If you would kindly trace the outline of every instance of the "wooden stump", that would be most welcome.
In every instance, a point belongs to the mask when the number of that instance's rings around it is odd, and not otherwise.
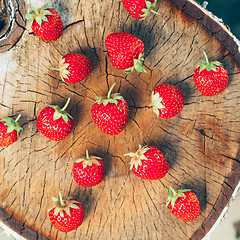
[[[1,149],[0,162],[1,177],[0,216],[4,222],[12,227],[23,236],[29,239],[149,239],[201,239],[210,229],[229,200],[233,191],[240,179],[239,148],[239,105],[240,69],[234,54],[197,20],[185,14],[169,0],[158,1],[157,9],[161,16],[150,15],[143,22],[130,17],[120,1],[65,1],[55,1],[52,5],[61,15],[65,27],[62,37],[55,42],[47,43],[25,30],[21,39],[13,49],[1,55],[1,74],[0,78],[1,96],[1,117],[22,114],[20,122],[24,130],[19,140],[11,146]],[[127,31],[142,39],[145,45],[145,67],[148,73],[133,73],[128,75],[112,66],[104,44],[105,38],[109,33]],[[126,127],[120,135],[114,137],[103,134],[92,122],[90,111],[97,95],[104,96],[115,81],[115,91],[119,91],[127,101],[130,111],[130,116]],[[129,170],[129,158],[123,154],[137,150],[139,144],[153,145],[162,151],[170,166],[169,172],[161,181],[145,181],[138,178]],[[68,97],[72,97],[68,111],[74,118],[74,130],[65,140],[58,142],[48,140],[37,130],[36,119],[42,109],[49,104],[63,105]],[[192,78],[196,63],[203,59],[203,50],[213,60],[220,60],[229,72],[229,83],[227,89],[221,94],[211,97],[202,96],[194,84]],[[77,230],[66,234],[57,231],[49,222],[47,212],[52,203],[51,196],[57,196],[60,188],[64,197],[70,195],[82,203],[85,210],[84,222]],[[158,119],[149,106],[151,99],[151,92],[155,86],[163,83],[175,85],[183,91],[185,98],[184,108],[178,116],[168,120]],[[173,216],[166,207],[167,193],[166,189],[170,186],[191,188],[199,198],[201,206],[201,216],[193,222],[187,224]],[[106,168],[106,177],[100,185],[90,188],[79,187],[73,180],[72,167],[75,160],[84,155],[86,147],[93,154],[102,157]],[[56,67],[61,56],[71,52],[80,52],[89,57],[93,66],[93,71],[89,78],[78,84],[66,84],[61,81],[57,72],[51,70],[51,66]],[[30,1],[33,6],[40,7],[41,3]]]

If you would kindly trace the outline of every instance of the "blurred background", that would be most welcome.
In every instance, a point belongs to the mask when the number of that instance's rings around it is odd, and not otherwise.
[[[232,33],[239,39],[240,39],[240,0],[208,0],[207,10],[211,11],[212,13],[223,20],[224,24],[229,26],[231,30]],[[202,0],[198,0],[196,1],[202,5],[204,1]]]

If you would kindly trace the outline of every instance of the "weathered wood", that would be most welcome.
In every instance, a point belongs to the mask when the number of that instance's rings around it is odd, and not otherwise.
[[[60,239],[201,239],[211,227],[230,197],[236,184],[240,180],[239,171],[239,105],[240,70],[231,52],[210,32],[195,19],[184,14],[170,1],[158,1],[157,8],[161,16],[151,15],[143,21],[136,20],[129,16],[120,1],[100,2],[87,0],[81,1],[54,1],[53,6],[63,18],[65,29],[62,37],[54,43],[45,43],[34,35],[25,31],[21,39],[13,49],[1,55],[0,97],[0,116],[14,116],[21,113],[20,123],[24,130],[19,140],[11,146],[1,149],[0,162],[1,175],[0,180],[0,207],[13,219],[20,223],[20,229],[32,229],[38,238]],[[115,81],[117,83],[115,90],[120,91],[129,104],[130,116],[126,129],[119,135],[114,137],[105,135],[96,128],[91,118],[90,110],[96,95],[104,95]],[[116,31],[127,31],[142,39],[145,44],[145,66],[149,73],[127,75],[112,66],[106,51],[104,41],[107,35]],[[170,166],[170,172],[161,181],[143,181],[129,171],[129,158],[122,156],[127,152],[136,150],[139,144],[148,144],[159,148],[164,154]],[[47,139],[36,129],[36,120],[42,108],[49,104],[58,104],[62,106],[68,97],[72,97],[68,110],[75,119],[74,131],[62,142],[54,142]],[[51,205],[51,197],[57,195],[60,188],[64,196],[71,195],[82,203],[86,213],[82,227],[65,235],[50,225],[47,215],[47,210]],[[192,77],[196,62],[202,59],[204,50],[212,60],[220,60],[229,72],[229,83],[225,92],[213,97],[203,97],[193,83]],[[151,93],[154,87],[162,82],[178,86],[185,94],[185,104],[181,114],[169,120],[159,119],[148,106],[151,100]],[[193,223],[185,223],[171,215],[165,205],[167,197],[166,187],[191,187],[199,198],[201,206],[201,216]],[[91,153],[102,157],[106,168],[106,177],[100,185],[90,188],[79,187],[74,181],[71,172],[74,161],[85,153],[87,147]],[[51,66],[57,66],[60,56],[70,52],[80,52],[86,54],[92,62],[93,71],[90,77],[81,83],[72,85],[63,83],[56,72],[51,70]],[[30,1],[32,5],[38,7],[43,3]],[[24,234],[31,240],[35,239],[34,235]],[[15,229],[21,233],[25,231]]]
[[[26,28],[25,27],[25,20],[23,16],[25,15],[25,2],[22,0],[2,0],[0,3],[0,53],[7,51],[16,45],[23,33]]]

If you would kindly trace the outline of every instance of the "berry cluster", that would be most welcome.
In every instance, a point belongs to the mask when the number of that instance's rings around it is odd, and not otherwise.
[[[126,32],[108,34],[105,43],[112,65],[118,69],[123,70],[127,73],[131,73],[135,70],[138,72],[146,72],[143,66],[144,54],[144,43],[138,37]],[[126,126],[128,120],[129,110],[126,100],[118,93],[112,93],[115,85],[113,83],[106,97],[97,97],[96,102],[92,105],[91,114],[93,120],[96,126],[104,133],[112,136],[120,134]],[[124,155],[131,157],[130,168],[136,176],[143,179],[154,180],[163,178],[168,172],[169,167],[166,159],[160,150],[153,146],[139,146],[139,150]],[[70,97],[63,108],[53,105],[45,107],[40,113],[37,120],[37,129],[46,137],[55,141],[61,141],[73,130],[73,117],[65,111],[70,101]],[[218,61],[210,62],[204,52],[205,59],[200,63],[198,63],[192,79],[203,96],[212,96],[222,92],[227,87],[228,77],[227,72]],[[48,211],[50,221],[59,231],[66,232],[72,231],[82,224],[84,216],[84,211],[82,205],[72,198],[63,199],[59,190],[59,198],[53,198],[54,204]],[[45,41],[55,41],[62,36],[63,29],[63,24],[59,15],[55,10],[49,7],[45,6],[39,9],[30,6],[34,12],[25,16],[35,34]],[[184,103],[184,96],[180,89],[175,86],[166,84],[162,84],[154,88],[152,92],[151,101],[150,105],[157,116],[164,119],[168,119],[174,117],[183,109]],[[174,215],[185,221],[194,221],[200,214],[200,208],[197,196],[190,189],[180,189],[176,191],[169,187],[168,192],[169,196],[167,206]],[[91,187],[97,185],[104,179],[105,169],[101,158],[89,155],[88,150],[86,150],[86,157],[80,158],[74,163],[72,171],[73,177],[77,184],[86,187]],[[63,82],[70,83],[77,83],[85,79],[90,75],[92,67],[90,61],[85,55],[78,53],[69,53],[60,59],[58,68],[51,68],[58,71]],[[14,120],[8,117],[0,119],[0,147],[4,147],[16,142],[22,130],[18,123],[20,115]],[[131,16],[138,19],[143,19],[151,12],[159,14],[153,10],[156,5],[156,0],[122,0],[124,6]]]

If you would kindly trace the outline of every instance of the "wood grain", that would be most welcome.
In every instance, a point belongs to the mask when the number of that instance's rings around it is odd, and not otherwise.
[[[30,239],[157,239],[201,239],[212,225],[228,200],[240,178],[239,173],[239,100],[240,70],[234,57],[218,39],[195,19],[184,14],[170,0],[159,1],[156,7],[161,16],[151,15],[143,21],[136,20],[129,16],[120,1],[76,1],[55,1],[52,5],[61,15],[65,27],[62,37],[54,43],[46,43],[33,34],[26,31],[15,47],[1,55],[0,96],[0,116],[15,116],[21,112],[20,123],[24,130],[19,141],[8,147],[0,149],[0,169],[2,173],[0,180],[0,206],[10,218],[4,218],[6,223],[12,218],[20,223],[19,233]],[[120,91],[129,104],[130,116],[126,128],[120,135],[114,137],[105,135],[97,129],[91,118],[90,110],[96,95],[104,95],[115,81],[115,91]],[[104,43],[106,36],[111,32],[127,31],[142,39],[145,45],[145,67],[149,73],[135,73],[127,75],[113,67],[108,56]],[[145,181],[138,178],[129,170],[129,160],[124,154],[137,149],[139,144],[153,145],[162,151],[170,165],[169,173],[161,181]],[[62,106],[68,97],[72,97],[68,110],[75,120],[74,131],[62,142],[53,142],[42,136],[36,127],[36,119],[42,109],[49,104],[58,104]],[[57,195],[60,188],[64,196],[70,195],[82,203],[85,210],[85,218],[82,226],[75,231],[66,234],[59,232],[51,226],[47,216],[47,210],[51,205],[51,197]],[[202,59],[204,50],[212,60],[220,60],[229,72],[229,83],[225,92],[213,97],[205,97],[200,94],[193,82],[192,78],[196,63]],[[185,98],[184,108],[178,116],[168,120],[159,119],[148,106],[151,100],[151,93],[155,85],[166,83],[175,85],[183,91]],[[168,186],[191,188],[199,198],[201,206],[201,216],[193,223],[186,223],[174,217],[165,206]],[[102,157],[106,168],[106,177],[100,185],[90,188],[79,187],[74,181],[71,173],[74,160],[84,155],[86,147],[93,154]],[[89,78],[80,83],[71,85],[63,83],[60,79],[58,73],[51,70],[51,66],[57,66],[59,58],[70,52],[80,52],[88,56],[93,66],[93,71]],[[39,7],[43,3],[29,1],[32,5]]]

